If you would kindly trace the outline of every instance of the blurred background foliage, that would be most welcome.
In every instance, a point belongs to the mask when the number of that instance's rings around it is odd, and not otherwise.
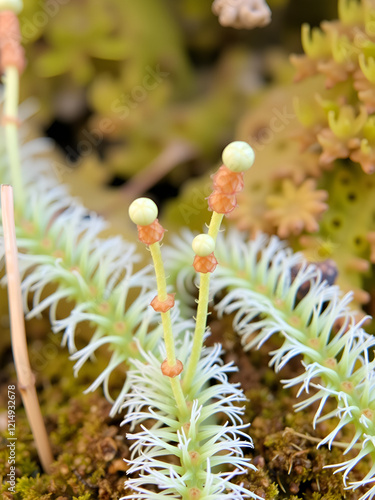
[[[289,54],[303,52],[301,42],[301,23],[318,26],[323,19],[334,20],[338,15],[337,0],[269,0],[273,22],[264,28],[248,31],[222,27],[212,13],[210,1],[184,0],[97,0],[28,0],[20,17],[24,44],[29,63],[22,80],[21,98],[37,97],[41,109],[34,119],[39,127],[58,144],[52,165],[88,207],[96,210],[112,221],[117,230],[129,230],[123,218],[129,201],[140,195],[149,195],[159,204],[164,224],[172,231],[186,225],[199,231],[208,218],[205,199],[210,189],[206,174],[217,167],[222,148],[233,139],[247,140],[255,146],[258,160],[248,176],[247,188],[233,221],[251,233],[257,230],[278,234],[313,261],[334,258],[339,270],[338,282],[345,291],[354,290],[357,306],[374,315],[373,277],[375,216],[367,204],[375,199],[371,179],[358,165],[348,167],[349,154],[334,165],[322,165],[313,140],[302,156],[299,140],[303,127],[311,137],[311,123],[323,125],[329,111],[338,110],[348,94],[354,107],[352,74],[327,94],[323,75],[310,76],[300,84],[291,84],[298,70],[290,64]],[[304,215],[304,223],[298,226],[277,214],[288,204]],[[264,132],[275,117],[285,126],[266,140]],[[330,32],[344,33],[349,24],[330,21]],[[343,0],[340,5],[361,6],[366,0]],[[305,210],[301,200],[308,200],[313,209]],[[321,96],[320,106],[310,99],[317,94]],[[361,203],[353,203],[353,194]],[[349,179],[345,186],[341,176]]]
[[[78,166],[90,156],[99,155],[111,175],[108,182],[118,186],[147,166],[175,141],[185,142],[184,154],[198,163],[186,169],[186,176],[176,171],[169,180],[172,186],[180,186],[185,178],[201,173],[203,168],[217,160],[220,149],[232,137],[235,124],[256,90],[263,87],[264,82],[277,78],[265,52],[271,47],[278,47],[286,55],[292,50],[299,50],[300,26],[302,20],[313,22],[330,13],[325,2],[305,1],[303,10],[298,1],[274,0],[270,4],[273,9],[273,24],[264,29],[251,32],[221,27],[211,11],[211,3],[192,0],[143,0],[139,3],[128,0],[100,0],[94,3],[87,0],[28,0],[21,15],[22,33],[29,63],[22,84],[22,97],[36,96],[42,104],[38,119],[46,132],[57,141],[69,166]],[[186,151],[187,144],[190,149],[190,156]]]

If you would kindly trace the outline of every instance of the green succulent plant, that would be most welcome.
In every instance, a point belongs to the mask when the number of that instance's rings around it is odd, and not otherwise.
[[[372,2],[339,0],[338,5],[338,20],[323,22],[320,28],[310,28],[306,23],[302,28],[302,44],[305,54],[292,56],[291,60],[297,71],[295,78],[298,83],[277,89],[265,96],[254,112],[240,123],[237,136],[253,142],[258,153],[258,165],[249,175],[239,210],[234,216],[239,227],[253,232],[260,230],[286,238],[295,250],[302,250],[310,261],[320,262],[333,257],[338,267],[338,282],[345,291],[354,291],[354,306],[359,309],[371,307],[373,291],[370,284],[374,259],[373,172],[374,88],[372,77],[374,34],[372,29],[374,10]]]

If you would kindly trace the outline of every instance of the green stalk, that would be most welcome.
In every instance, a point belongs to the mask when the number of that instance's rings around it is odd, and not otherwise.
[[[149,246],[154,265],[157,284],[158,295],[158,299],[162,301],[166,300],[167,296],[166,280],[164,267],[161,254],[159,241]],[[172,368],[176,363],[175,348],[172,328],[172,324],[169,310],[165,313],[161,312],[162,321],[166,351],[167,361]],[[186,415],[188,412],[185,397],[181,386],[179,377],[169,378],[178,409],[181,415]]]
[[[203,345],[203,341],[206,328],[207,320],[209,297],[210,277],[211,273],[200,273],[200,279],[198,303],[197,310],[196,325],[194,335],[192,351],[189,358],[188,365],[183,380],[183,386],[186,391],[190,387],[200,359]],[[208,233],[216,242],[217,237],[223,217],[223,215],[216,212],[213,212],[210,223]]]

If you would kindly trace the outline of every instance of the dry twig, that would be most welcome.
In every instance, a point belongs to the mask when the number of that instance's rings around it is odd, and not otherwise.
[[[18,381],[18,386],[34,438],[39,457],[44,470],[48,473],[53,459],[50,445],[39,404],[35,387],[35,378],[31,370],[27,348],[22,302],[20,278],[18,264],[18,254],[15,233],[13,194],[12,187],[8,185],[1,185],[1,204],[5,251],[11,329],[12,349]]]

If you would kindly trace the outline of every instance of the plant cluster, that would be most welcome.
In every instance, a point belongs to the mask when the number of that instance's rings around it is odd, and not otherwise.
[[[86,391],[93,391],[103,384],[105,396],[113,403],[111,415],[126,409],[124,423],[132,428],[127,438],[132,442],[125,499],[181,498],[185,500],[261,498],[255,491],[234,479],[253,468],[245,454],[252,445],[244,419],[244,395],[240,387],[227,379],[236,367],[221,360],[222,346],[205,347],[211,280],[218,314],[234,315],[233,327],[239,333],[245,350],[261,346],[277,333],[281,335],[282,343],[272,351],[271,364],[278,372],[296,356],[302,357],[303,372],[285,381],[285,387],[299,386],[298,397],[305,391],[309,396],[297,405],[299,411],[318,403],[314,423],[332,420],[334,426],[319,445],[334,446],[343,428],[353,429],[350,441],[342,443],[348,458],[336,466],[336,472],[342,472],[347,489],[364,491],[360,500],[375,498],[375,419],[373,337],[365,332],[349,310],[350,296],[341,297],[338,287],[330,285],[332,271],[308,265],[275,236],[270,238],[261,233],[249,243],[235,230],[225,238],[218,236],[223,217],[234,211],[244,185],[243,172],[253,166],[254,152],[247,143],[238,141],[230,144],[223,152],[223,164],[213,177],[213,190],[207,200],[213,215],[207,232],[194,237],[188,232],[165,252],[170,273],[175,279],[176,296],[168,289],[160,246],[164,233],[155,203],[148,199],[136,199],[130,207],[129,215],[137,226],[139,238],[149,248],[155,269],[157,294],[149,266],[135,272],[138,259],[134,246],[118,238],[103,238],[104,221],[71,197],[52,175],[48,159],[41,156],[46,147],[44,140],[25,141],[19,151],[17,100],[18,78],[23,66],[16,17],[19,5],[9,0],[0,15],[9,20],[10,29],[1,33],[3,46],[10,50],[8,58],[3,59],[5,79],[2,138],[0,145],[0,181],[14,186],[17,241],[22,275],[22,289],[27,317],[33,317],[48,309],[53,332],[63,332],[63,343],[67,345],[77,372],[95,354],[106,348],[110,355],[107,365]],[[189,318],[194,279],[199,274],[198,304],[195,322]],[[125,380],[113,401],[110,391],[110,377],[120,372]],[[352,471],[367,460],[372,463],[362,478],[352,479]],[[319,210],[324,196],[319,193],[310,203]],[[326,412],[328,401],[335,401],[336,407]],[[62,307],[68,303],[72,306],[65,315]],[[86,333],[81,337],[78,333],[80,326]]]

